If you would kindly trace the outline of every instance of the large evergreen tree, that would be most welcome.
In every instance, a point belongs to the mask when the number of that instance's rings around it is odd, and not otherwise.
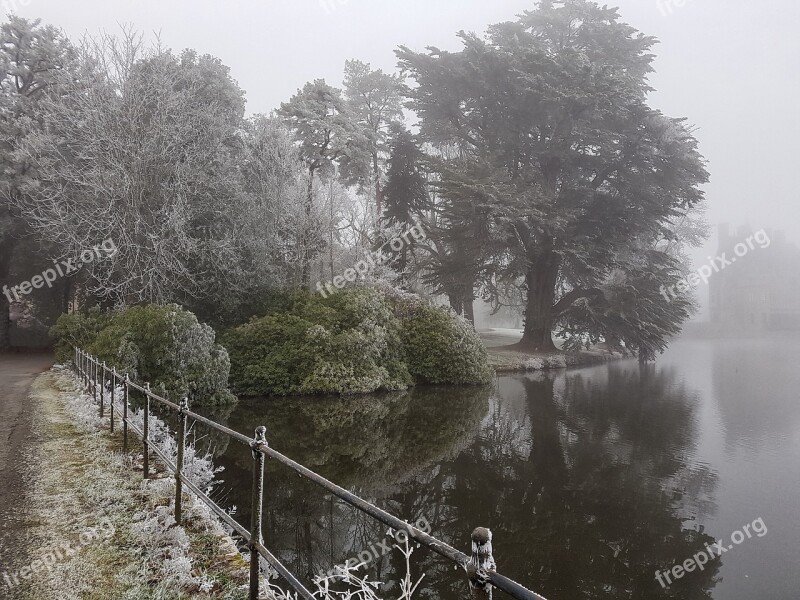
[[[388,163],[387,179],[384,191],[385,205],[383,214],[390,224],[410,224],[425,211],[429,209],[430,199],[424,166],[425,156],[415,136],[400,124],[396,124],[393,129],[390,145],[390,157]]]
[[[542,1],[536,10],[524,13],[517,21],[492,26],[485,38],[461,32],[463,50],[453,53],[432,48],[425,54],[402,48],[397,52],[402,66],[418,84],[411,92],[412,104],[420,116],[422,134],[428,141],[458,147],[457,159],[437,161],[439,193],[455,207],[467,204],[479,206],[474,218],[486,221],[488,248],[484,277],[515,277],[526,296],[526,317],[521,347],[528,350],[554,350],[552,331],[562,325],[574,341],[587,342],[602,338],[651,358],[689,315],[686,300],[669,302],[659,297],[658,286],[676,281],[679,264],[658,243],[673,236],[671,223],[700,204],[707,175],[694,138],[683,120],[669,118],[647,105],[654,39],[621,22],[617,10],[584,0]]]
[[[424,219],[425,214],[430,208],[430,199],[424,166],[425,157],[415,137],[402,124],[396,123],[392,126],[386,185],[383,191],[385,200],[383,216],[387,225],[406,230],[415,223]],[[410,248],[404,245],[393,264],[404,279],[408,269]]]

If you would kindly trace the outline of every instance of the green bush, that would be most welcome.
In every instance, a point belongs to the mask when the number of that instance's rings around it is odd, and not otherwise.
[[[388,297],[395,315],[401,324],[400,330],[409,371],[416,381],[433,384],[482,384],[491,380],[493,373],[488,365],[486,348],[471,324],[448,308],[434,305],[412,294],[393,294]]]
[[[235,392],[246,395],[333,393],[345,394],[404,389],[415,383],[446,383],[469,384],[485,383],[491,377],[482,343],[470,325],[446,309],[435,307],[417,296],[392,294],[372,289],[351,289],[328,296],[297,294],[284,308],[229,331],[222,339],[231,356],[231,383]]]
[[[371,290],[351,290],[326,298],[304,294],[296,295],[287,311],[273,313],[232,330],[225,335],[223,341],[231,356],[231,381],[235,392],[249,395],[270,394],[283,395],[305,393],[364,393],[379,390],[406,389],[411,382],[411,378],[401,358],[402,350],[395,320],[380,296]]]
[[[60,362],[65,362],[71,360],[73,356],[73,347],[86,349],[95,339],[100,331],[106,327],[111,318],[110,314],[101,312],[98,306],[87,311],[65,314],[60,316],[50,330],[50,335],[56,340],[55,347],[56,359]]]
[[[227,387],[230,368],[230,362],[227,351],[215,341],[215,332],[207,325],[199,323],[193,314],[176,305],[148,305],[134,307],[100,316],[102,326],[90,340],[88,335],[80,338],[73,331],[83,332],[92,328],[78,318],[64,318],[60,328],[70,333],[79,346],[121,372],[128,373],[132,379],[150,383],[154,392],[175,402],[187,396],[192,404],[221,404],[236,400]],[[59,336],[59,344],[75,343]]]

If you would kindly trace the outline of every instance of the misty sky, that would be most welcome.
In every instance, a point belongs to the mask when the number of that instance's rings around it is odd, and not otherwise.
[[[795,0],[617,0],[623,19],[645,33],[659,38],[651,104],[671,116],[686,116],[694,124],[713,179],[707,188],[709,222],[748,223],[755,228],[783,228],[793,240],[800,241],[800,211],[797,200],[797,141],[800,137],[797,73],[800,62],[800,3]],[[421,51],[427,45],[456,50],[456,30],[483,31],[487,24],[508,20],[536,4],[531,0],[266,0],[255,1],[149,0],[112,0],[75,2],[67,0],[0,0],[0,5],[26,17],[38,17],[62,28],[73,38],[86,32],[115,31],[122,22],[149,33],[160,31],[162,42],[176,51],[188,47],[221,57],[247,94],[249,113],[270,112],[313,78],[323,78],[340,86],[345,59],[356,58],[388,71],[396,70],[395,48],[402,44]],[[695,253],[699,260],[717,250],[713,236],[706,248]]]

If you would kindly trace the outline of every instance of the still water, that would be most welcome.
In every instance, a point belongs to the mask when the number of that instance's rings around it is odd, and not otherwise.
[[[800,519],[800,374],[791,340],[757,341],[679,341],[653,366],[641,367],[633,360],[546,375],[501,376],[490,388],[422,388],[407,393],[353,398],[304,398],[243,401],[228,415],[213,415],[243,433],[265,423],[272,447],[406,520],[426,519],[433,535],[468,553],[470,531],[478,525],[492,528],[498,570],[552,600],[684,598],[796,600],[800,597]],[[388,543],[386,529],[280,466],[267,461],[267,498],[264,520],[266,544],[304,581],[368,549]],[[247,448],[198,432],[224,468],[214,497],[225,507],[235,507],[238,520],[249,524],[250,457]],[[419,598],[463,599],[466,589],[463,573],[423,547],[411,555],[412,576],[424,575]],[[761,518],[767,533],[758,525],[719,558],[662,588],[654,574],[677,566],[720,539],[727,550],[733,534]],[[395,583],[405,572],[405,560],[395,551],[370,562],[369,578]],[[388,583],[383,596],[396,597],[398,584]]]

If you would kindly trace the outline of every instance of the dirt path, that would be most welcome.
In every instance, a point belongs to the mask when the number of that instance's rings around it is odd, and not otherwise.
[[[0,354],[0,576],[14,564],[25,548],[25,525],[26,462],[23,455],[34,441],[31,430],[33,411],[28,397],[31,385],[37,375],[49,368],[53,362],[52,356],[44,354]]]

